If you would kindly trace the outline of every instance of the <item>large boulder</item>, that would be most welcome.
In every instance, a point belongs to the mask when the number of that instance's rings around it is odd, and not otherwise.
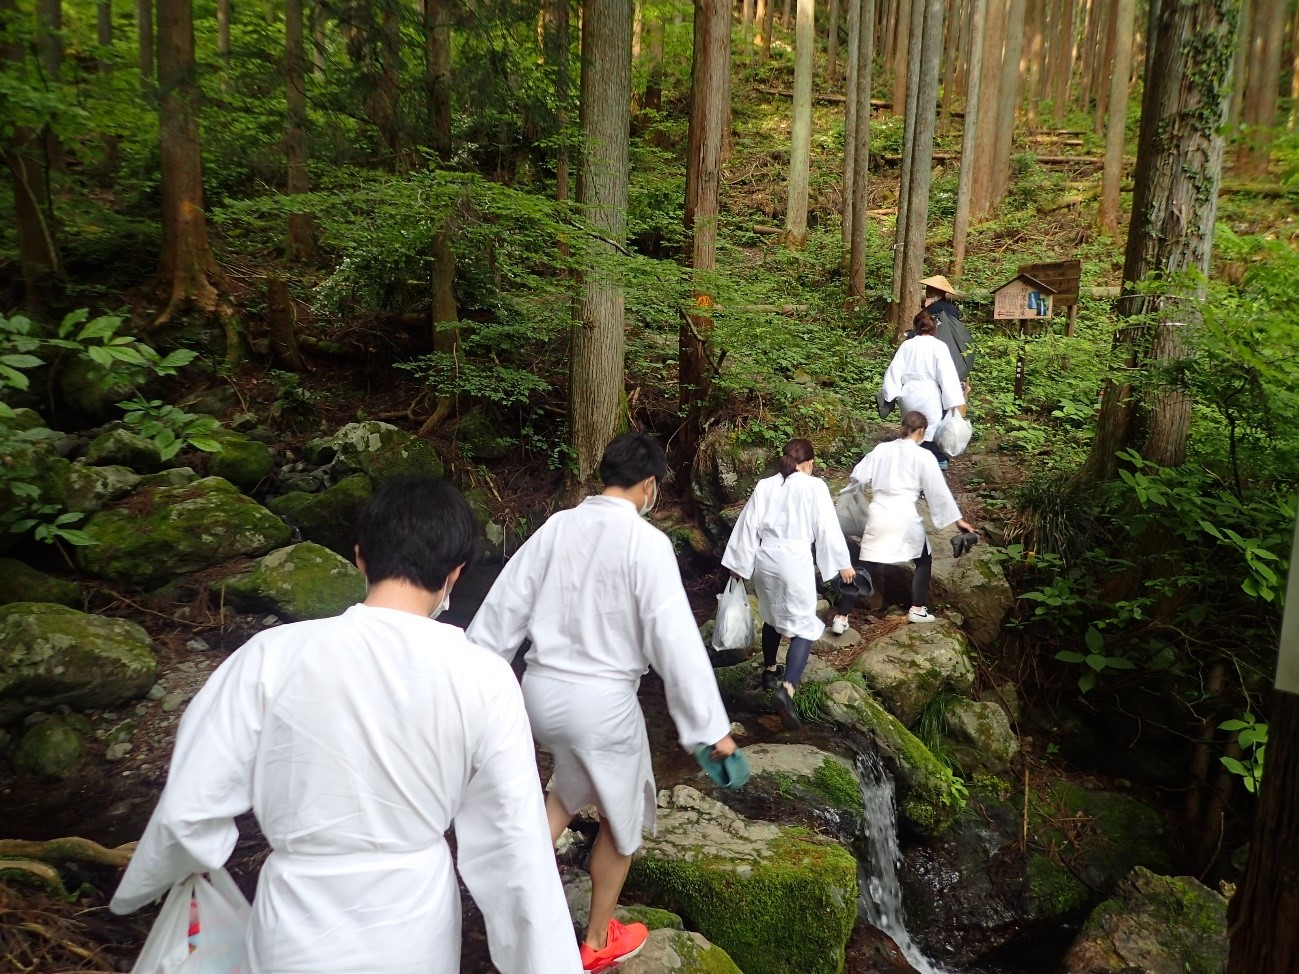
[[[860,673],[866,684],[895,716],[908,726],[912,725],[931,701],[941,693],[966,694],[971,690],[975,676],[965,635],[949,623],[941,621],[935,623],[907,625],[893,630],[873,642],[854,664],[853,671]]]
[[[503,431],[481,408],[474,408],[459,419],[454,426],[454,435],[461,450],[471,459],[482,462],[489,462],[501,460],[506,456],[513,439],[506,435],[502,435]]]
[[[1006,711],[996,702],[978,702],[963,698],[948,702],[944,713],[947,735],[953,743],[951,749],[958,765],[967,772],[1001,772],[1006,770],[1019,750],[1019,739],[1011,727]]]
[[[331,436],[311,441],[305,448],[307,458],[314,464],[329,464],[332,476],[337,479],[350,473],[363,473],[375,483],[388,476],[413,473],[443,475],[444,467],[433,445],[390,424],[378,421],[366,421],[346,425]]]
[[[1061,970],[1062,974],[1226,974],[1228,958],[1227,901],[1192,877],[1163,877],[1138,866],[1119,886],[1114,897],[1097,906],[1066,955]]]
[[[72,410],[90,417],[99,418],[113,412],[117,402],[130,398],[147,376],[143,369],[115,362],[112,366],[103,366],[86,357],[78,356],[71,359],[59,373],[58,384],[63,403]]]
[[[126,429],[118,428],[99,434],[88,446],[84,456],[85,463],[95,466],[121,466],[140,473],[152,473],[165,466],[158,445],[152,440]]]
[[[55,578],[14,559],[0,557],[0,605],[18,602],[30,602],[53,603],[74,607],[82,605],[82,592],[79,584]]]
[[[276,550],[257,560],[245,571],[221,582],[220,587],[228,604],[245,611],[268,611],[292,621],[333,617],[366,597],[366,579],[353,564],[326,548],[311,542],[304,542]]]
[[[740,509],[747,500],[758,480],[770,473],[773,459],[772,450],[744,444],[740,438],[742,431],[728,423],[721,423],[712,427],[701,440],[691,475],[691,492],[706,531],[718,556],[723,551]]]
[[[742,969],[770,974],[839,974],[843,969],[846,945],[857,918],[857,868],[855,859],[837,843],[802,830],[749,820],[686,785],[659,794],[658,836],[647,838],[633,863],[627,885],[629,892],[681,915],[686,924],[725,950]]]
[[[581,869],[561,868],[562,884],[576,936],[580,939],[584,936],[589,923],[592,886],[589,874]],[[615,909],[615,916],[620,922],[627,923],[639,922],[645,924],[649,930],[668,929],[683,930],[684,926],[680,917],[670,911],[638,904],[620,903]]]
[[[101,509],[107,504],[133,491],[141,482],[141,476],[127,466],[120,465],[98,466],[90,465],[83,461],[72,463],[68,473],[66,491],[66,506],[69,511],[89,514]]]
[[[25,733],[14,750],[13,763],[16,770],[40,777],[64,777],[70,775],[80,764],[83,752],[82,737],[73,721],[55,716],[38,722]]]
[[[293,491],[267,501],[267,507],[284,518],[299,531],[304,539],[318,543],[346,558],[353,557],[356,540],[355,532],[357,517],[372,491],[369,479],[365,475],[357,474],[345,478],[319,493]]]
[[[274,468],[274,460],[269,447],[265,444],[242,434],[228,430],[219,430],[211,436],[221,447],[221,451],[207,455],[207,474],[226,479],[242,490],[251,492],[268,477]]]
[[[850,834],[856,831],[863,808],[863,801],[858,781],[849,760],[807,744],[779,744],[762,743],[745,747],[743,751],[751,765],[752,778],[744,791],[748,793],[765,793],[776,799],[786,801],[793,798],[812,808],[822,817],[836,819],[842,830]]]
[[[0,606],[0,724],[9,723],[26,715],[64,705],[76,710],[119,705],[147,692],[155,682],[156,664],[149,635],[138,625],[129,621],[92,615],[62,605],[26,602]]]
[[[289,542],[289,529],[278,517],[243,495],[227,481],[213,476],[186,485],[137,491],[126,506],[105,509],[91,516],[83,530],[97,543],[76,548],[77,566],[90,574],[139,587],[157,586],[179,575],[206,569],[235,558],[259,555]]]
[[[651,932],[639,954],[618,967],[619,974],[742,974],[741,970],[724,950],[696,932],[670,929],[659,929]]]

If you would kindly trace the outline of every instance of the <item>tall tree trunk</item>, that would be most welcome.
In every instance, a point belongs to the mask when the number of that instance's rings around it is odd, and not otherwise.
[[[851,212],[849,293],[852,298],[859,300],[865,298],[865,274],[867,241],[868,189],[872,75],[874,55],[874,38],[875,0],[849,0],[860,5],[860,34],[856,60],[855,78],[857,113],[853,129],[854,141]]]
[[[771,43],[774,24],[774,17],[776,6],[776,0],[765,0],[765,9],[762,19],[759,60],[765,63],[770,57]]]
[[[981,117],[986,109],[982,89],[984,54],[988,41],[986,28],[989,0],[973,0],[972,21],[970,27],[970,40],[969,85],[966,99],[962,143],[961,167],[959,174],[953,236],[953,274],[959,276],[963,271],[977,157],[975,148]],[[995,4],[1001,4],[1002,0],[991,0]]]
[[[1273,140],[1278,98],[1278,85],[1287,9],[1285,0],[1256,0],[1254,19],[1254,32],[1259,41],[1256,48],[1258,57],[1250,59],[1247,85],[1242,112],[1245,134],[1238,151],[1237,166],[1243,176],[1259,179],[1265,177],[1268,171],[1271,144]]]
[[[782,29],[788,31],[791,24],[791,0],[784,0],[781,22]]]
[[[909,210],[913,200],[911,181],[914,174],[913,154],[916,144],[914,136],[918,106],[918,74],[913,70],[907,74],[908,83],[903,105],[904,131],[901,160],[899,193],[894,228],[893,264],[890,291],[890,321],[895,327],[902,313],[903,283],[904,240],[909,219]],[[900,0],[910,5],[909,21],[911,26],[907,40],[907,48],[903,55],[910,65],[919,64],[923,39],[924,0]]]
[[[561,202],[569,200],[569,153],[567,141],[569,86],[569,52],[570,38],[569,15],[569,0],[548,0],[545,7],[544,35],[543,40],[546,63],[555,73],[555,112],[554,121],[555,131],[560,140],[556,155],[556,199]],[[567,244],[561,242],[562,253],[567,257]]]
[[[312,0],[312,52],[313,74],[317,80],[323,80],[325,75],[327,46],[326,45],[326,25],[327,13],[324,0]]]
[[[218,54],[221,60],[223,71],[229,72],[231,55],[231,23],[232,17],[231,0],[217,0]]]
[[[806,243],[809,188],[813,62],[815,40],[814,17],[814,0],[798,0],[796,34],[795,71],[794,76],[790,162],[785,230],[788,245],[799,249]]]
[[[896,22],[896,35],[894,51],[894,62],[891,66],[893,82],[891,105],[894,115],[905,116],[906,109],[908,78],[911,66],[908,62],[911,46],[910,39],[913,29],[911,21],[914,13],[912,0],[898,0],[898,8]]]
[[[858,113],[858,59],[860,51],[862,6],[859,0],[848,0],[848,34],[845,103],[845,135],[842,192],[841,223],[841,237],[842,251],[845,258],[849,256],[851,245],[853,194],[853,173],[856,150],[856,129]]]
[[[51,92],[59,88],[64,52],[62,0],[37,0],[36,5],[37,34],[36,39],[42,78],[42,87]],[[65,164],[63,150],[58,138],[50,127],[45,126],[41,136],[49,170],[64,172]]]
[[[1257,0],[1242,0],[1238,44],[1233,62],[1232,81],[1232,92],[1229,109],[1229,122],[1233,134],[1237,131],[1242,120],[1243,106],[1247,87],[1248,69],[1252,58],[1257,58],[1262,52],[1255,49],[1254,17]]]
[[[585,149],[578,179],[578,198],[587,220],[601,239],[592,244],[597,264],[582,276],[581,318],[573,327],[570,401],[572,438],[578,479],[585,483],[593,477],[604,449],[624,419],[624,291],[609,268],[600,264],[601,259],[612,259],[625,243],[627,222],[630,78],[631,0],[585,0],[582,29],[581,120]]]
[[[1104,122],[1109,108],[1110,80],[1113,74],[1116,43],[1118,5],[1121,0],[1106,0],[1106,10],[1107,20],[1104,26],[1104,46],[1098,69],[1094,77],[1096,109],[1093,115],[1093,133],[1098,136],[1104,134]]]
[[[993,160],[993,206],[999,205],[1006,193],[1009,186],[1016,117],[1019,102],[1020,62],[1022,50],[1024,15],[1027,0],[1010,0],[1007,25],[1006,44],[998,93],[996,138]]]
[[[1059,46],[1052,81],[1053,122],[1058,128],[1064,124],[1069,98],[1069,90],[1073,72],[1076,41],[1075,0],[1066,0],[1064,9],[1057,26],[1059,31],[1058,40]]]
[[[217,311],[223,276],[212,253],[206,228],[199,121],[201,96],[197,82],[191,0],[160,0],[157,4],[162,218],[162,251],[159,276],[169,290],[168,301],[157,323],[167,322],[176,313],[192,307],[209,314]]]
[[[285,0],[285,74],[287,109],[285,148],[287,166],[286,187],[288,195],[306,194],[309,190],[308,172],[306,70],[303,0]],[[288,221],[288,253],[292,259],[309,260],[314,256],[314,228],[312,214],[304,212],[290,213]]]
[[[841,23],[841,17],[840,0],[830,0],[827,45],[827,83],[832,86],[836,85],[839,79],[838,67],[839,34]]]
[[[1099,40],[1104,0],[1086,0],[1085,22],[1082,33],[1082,45],[1080,55],[1080,75],[1078,80],[1076,108],[1083,113],[1089,111],[1091,106],[1092,81],[1098,55]]]
[[[919,59],[913,62],[917,106],[911,138],[913,142],[911,157],[912,173],[909,182],[909,200],[905,233],[901,240],[903,247],[902,273],[899,290],[901,297],[900,309],[895,321],[895,328],[899,335],[906,330],[915,308],[918,283],[923,276],[936,117],[934,109],[937,98],[942,50],[945,0],[926,0],[921,24],[912,23],[913,30],[922,33]]]
[[[1299,125],[1299,4],[1296,4],[1294,19],[1291,23],[1290,28],[1291,47],[1290,94],[1290,105],[1287,123],[1287,130],[1294,131]]]
[[[1119,193],[1121,181],[1123,148],[1125,144],[1128,101],[1128,89],[1136,8],[1136,0],[1117,0],[1115,59],[1111,76],[1104,167],[1098,217],[1101,227],[1112,236],[1118,236]]]
[[[1029,132],[1036,132],[1038,125],[1037,109],[1041,86],[1040,80],[1043,62],[1044,22],[1046,14],[1044,0],[1027,0],[1026,41],[1021,57],[1021,91],[1027,104],[1026,125]]]
[[[729,113],[731,38],[731,9],[729,0],[695,0],[693,58],[685,226],[692,235],[692,268],[694,272],[694,308],[683,316],[679,332],[679,400],[684,419],[681,435],[681,468],[687,472],[692,466],[710,394],[713,375],[710,357],[714,298],[712,276],[716,270],[716,250],[720,204],[720,175],[725,121]]]
[[[98,0],[96,7],[97,13],[97,40],[100,47],[105,48],[111,48],[113,41],[112,0]]]
[[[766,0],[757,0],[755,7],[754,20],[755,36],[748,39],[750,45],[746,51],[749,61],[753,59],[754,52],[753,47],[761,48],[765,31],[765,24],[768,8],[772,5]]]
[[[998,105],[1010,0],[986,0],[987,8],[977,94],[977,126],[974,140],[963,142],[963,153],[973,154],[972,178],[970,194],[971,219],[976,222],[991,217],[996,208],[994,170],[995,145],[998,129]],[[974,98],[968,98],[967,104],[975,102]],[[976,83],[971,80],[972,91]]]
[[[451,0],[423,0],[427,111],[431,147],[443,162],[449,161],[451,156]]]
[[[400,172],[406,169],[405,149],[399,112],[399,96],[401,53],[401,8],[396,0],[385,0],[382,4],[381,27],[378,46],[380,60],[375,97],[376,114],[381,136],[394,170]]]
[[[153,25],[153,0],[136,0],[137,50],[137,60],[142,91],[149,93],[155,86],[155,47]]]
[[[664,64],[665,20],[662,11],[653,11],[648,16],[647,31],[647,43],[649,62],[645,91],[643,101],[645,108],[655,111],[661,110]]]
[[[948,19],[947,29],[949,41],[945,46],[946,55],[943,59],[942,95],[939,110],[938,127],[945,130],[948,124],[957,86],[957,79],[964,53],[965,37],[968,33],[967,24],[968,5],[960,0],[952,0],[952,15]]]
[[[1141,318],[1116,338],[1130,367],[1140,363],[1150,345],[1160,367],[1147,404],[1152,420],[1146,447],[1163,462],[1184,457],[1190,402],[1174,377],[1177,361],[1184,352],[1184,323],[1194,323],[1203,294],[1202,284],[1159,295],[1139,295],[1134,288],[1141,282],[1162,281],[1172,288],[1186,271],[1208,274],[1223,156],[1223,129],[1239,0],[1157,0],[1151,7],[1148,51],[1132,209],[1123,273],[1124,291],[1118,307],[1125,316],[1156,316],[1152,327]],[[1079,476],[1085,480],[1112,479],[1118,467],[1115,453],[1132,443],[1135,406],[1132,387],[1126,381],[1107,384],[1092,448]]]

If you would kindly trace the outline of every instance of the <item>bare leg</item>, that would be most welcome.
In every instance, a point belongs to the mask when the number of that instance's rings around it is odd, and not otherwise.
[[[622,855],[617,850],[611,829],[606,822],[602,822],[588,865],[592,883],[592,895],[589,921],[584,942],[595,949],[601,949],[606,945],[608,925],[613,916],[623,886],[629,871],[631,857]]]
[[[561,801],[554,792],[549,792],[546,798],[546,810],[552,841],[552,845],[556,844],[560,836],[573,818],[568,812]]]

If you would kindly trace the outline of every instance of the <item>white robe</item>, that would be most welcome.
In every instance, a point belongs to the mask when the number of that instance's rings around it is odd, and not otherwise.
[[[485,916],[493,964],[507,974],[578,974],[581,964],[552,850],[529,727],[515,676],[496,656],[470,644],[459,629],[402,611],[358,605],[336,618],[281,626],[254,637],[220,666],[190,704],[180,724],[167,784],[111,904],[115,913],[133,912],[191,873],[219,868],[239,838],[234,817],[252,809],[273,851],[261,870],[247,941],[247,974],[455,974],[460,968],[460,898],[445,831],[455,825],[458,872]]]
[[[785,636],[818,640],[826,628],[815,612],[817,598],[811,546],[815,545],[817,567],[826,581],[852,563],[829,489],[823,480],[797,471],[786,479],[778,474],[760,481],[743,509],[730,536],[722,561],[725,567],[744,578],[752,578],[762,619]]]
[[[920,494],[924,492],[932,523],[939,530],[961,519],[961,513],[933,454],[910,440],[901,438],[877,446],[852,471],[849,484],[841,493],[850,494],[871,485],[872,494],[862,535],[861,560],[884,564],[895,564],[913,560],[923,553],[927,537],[916,505]]]
[[[640,846],[643,829],[654,830],[656,793],[643,715],[636,697],[641,677],[651,665],[661,678],[681,745],[688,750],[720,741],[731,730],[711,666],[682,583],[670,539],[640,516],[629,500],[593,495],[573,509],[554,514],[509,560],[467,630],[470,639],[510,659],[526,637],[532,640],[523,686],[534,735],[554,756],[555,773],[549,786],[571,814],[594,803],[612,830],[618,850],[628,856]]]
[[[926,442],[931,441],[946,410],[965,404],[964,391],[949,349],[942,341],[933,336],[921,335],[907,340],[898,348],[884,376],[881,395],[886,402],[900,400],[902,415],[913,410],[921,412],[927,417],[928,425],[924,438]]]

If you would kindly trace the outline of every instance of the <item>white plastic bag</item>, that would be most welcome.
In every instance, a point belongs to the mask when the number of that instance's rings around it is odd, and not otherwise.
[[[972,436],[972,424],[953,407],[939,423],[933,439],[938,448],[950,457],[960,456],[967,448]]]
[[[245,970],[245,941],[251,909],[247,901],[225,869],[219,869],[206,876],[195,874],[172,887],[132,970],[132,974],[242,974]],[[192,902],[196,904],[198,930],[191,944],[190,927]]]
[[[713,649],[718,651],[743,649],[751,645],[754,639],[755,629],[750,605],[743,581],[733,578],[728,581],[723,593],[718,596],[718,606],[712,640]]]

